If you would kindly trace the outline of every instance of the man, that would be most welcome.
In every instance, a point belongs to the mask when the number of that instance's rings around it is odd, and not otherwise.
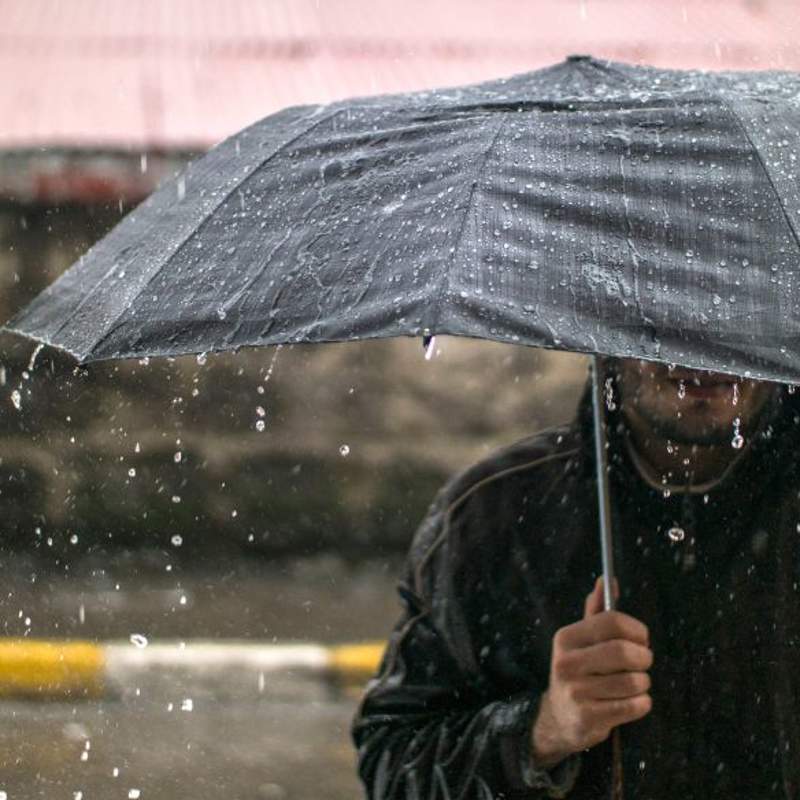
[[[610,731],[619,726],[626,798],[759,798],[799,796],[800,742],[797,726],[797,595],[800,585],[796,541],[800,536],[800,404],[786,387],[645,362],[608,360],[614,398],[609,415],[609,456],[619,610],[603,612],[597,513],[590,406],[586,392],[574,424],[520,442],[458,476],[441,491],[414,540],[399,591],[404,607],[376,678],[370,684],[353,723],[360,773],[370,798],[608,798],[613,777]]]

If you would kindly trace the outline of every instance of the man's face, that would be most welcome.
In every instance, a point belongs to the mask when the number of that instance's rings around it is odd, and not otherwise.
[[[735,420],[739,418],[742,433],[750,429],[775,388],[775,384],[745,379],[721,373],[677,367],[671,368],[663,364],[631,359],[621,359],[613,362],[617,372],[622,402],[622,410],[630,422],[644,423],[654,434],[677,444],[715,445],[730,444],[733,438]]]

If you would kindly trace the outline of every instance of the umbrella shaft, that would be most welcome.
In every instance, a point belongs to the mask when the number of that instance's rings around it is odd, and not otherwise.
[[[613,594],[614,571],[607,459],[607,437],[605,397],[599,357],[594,354],[592,365],[592,386],[594,429],[597,480],[602,564],[604,580],[604,610],[611,610],[616,606]]]

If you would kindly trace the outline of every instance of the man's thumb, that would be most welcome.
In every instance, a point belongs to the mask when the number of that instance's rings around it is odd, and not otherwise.
[[[584,609],[584,619],[601,612],[605,610],[604,597],[604,580],[601,575],[597,579],[592,591],[586,597]],[[617,601],[619,597],[619,584],[615,577],[614,582],[614,597]]]

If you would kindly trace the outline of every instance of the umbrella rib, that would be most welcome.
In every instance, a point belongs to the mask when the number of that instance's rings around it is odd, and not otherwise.
[[[760,151],[752,139],[739,115],[736,111],[733,105],[728,102],[721,92],[718,96],[723,106],[728,110],[752,149],[764,173],[776,199],[781,209],[790,231],[799,248],[800,246],[800,235],[792,222],[780,193],[774,182],[773,178],[766,165]]]
[[[442,278],[435,302],[435,318],[430,330],[431,335],[437,333],[437,327],[441,316],[442,300],[449,285],[449,279],[460,250],[464,232],[473,204],[474,195],[490,155],[493,150],[502,130],[508,119],[508,114],[502,114],[497,127],[476,171],[467,201],[465,212],[458,232],[450,263]]]
[[[160,274],[164,268],[184,247],[212,217],[215,212],[238,190],[255,174],[261,170],[267,163],[287,147],[343,111],[337,108],[316,122],[274,148],[270,153],[257,163],[249,173],[229,189],[216,205],[205,213],[199,224],[193,228],[173,250],[156,271],[150,276],[125,308],[121,310],[113,325],[92,345],[90,352],[94,350],[126,323],[119,320],[147,289],[155,278]],[[85,303],[87,296],[81,304]]]

